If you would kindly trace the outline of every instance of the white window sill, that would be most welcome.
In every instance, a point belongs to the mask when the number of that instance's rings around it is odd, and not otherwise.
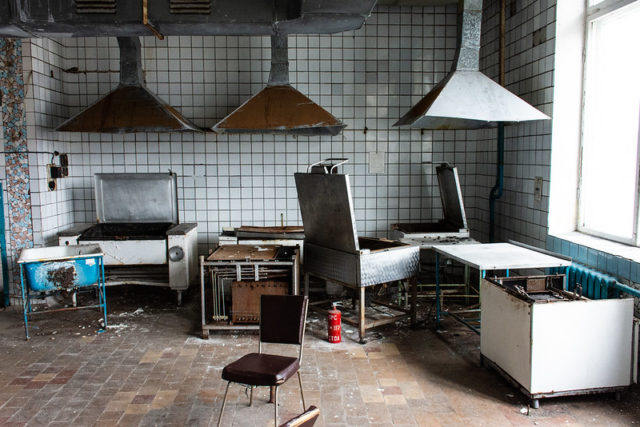
[[[640,248],[600,238],[575,231],[571,232],[555,234],[551,236],[561,239],[610,254],[631,260],[640,263]]]

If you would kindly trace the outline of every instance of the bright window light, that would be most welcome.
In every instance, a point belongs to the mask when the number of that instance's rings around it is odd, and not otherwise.
[[[640,55],[632,49],[640,39],[640,2],[636,2],[589,22],[585,82],[581,169],[579,230],[632,244],[638,244],[638,156],[640,109]]]

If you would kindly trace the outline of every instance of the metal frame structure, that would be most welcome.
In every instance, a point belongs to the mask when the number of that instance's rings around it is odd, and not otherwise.
[[[83,259],[92,259],[97,263],[99,271],[98,282],[93,286],[73,288],[75,293],[81,290],[89,290],[95,286],[97,287],[98,299],[98,304],[78,307],[77,306],[46,310],[38,312],[33,312],[31,304],[31,296],[29,286],[25,284],[24,269],[24,263],[19,262],[21,291],[26,341],[30,339],[28,324],[28,315],[48,313],[94,308],[100,308],[102,312],[104,321],[104,327],[106,328],[108,324],[107,318],[106,297],[106,292],[103,254],[95,254],[97,255],[83,257]],[[38,294],[43,294],[43,291]]]
[[[222,280],[225,279],[258,281],[265,280],[268,274],[279,273],[292,273],[292,295],[299,295],[300,290],[299,277],[300,264],[299,259],[299,251],[297,250],[290,260],[258,260],[254,261],[240,260],[206,260],[204,256],[200,256],[200,278],[202,339],[208,339],[210,330],[258,330],[260,325],[245,325],[229,324],[224,318],[208,320],[206,313],[207,303],[206,299],[205,284],[208,272],[210,277],[213,294],[212,309],[224,307],[224,290]]]
[[[439,268],[441,256],[451,258],[463,264],[479,271],[479,283],[486,277],[487,270],[506,270],[506,276],[509,276],[510,270],[517,269],[529,269],[562,267],[567,269],[571,264],[571,259],[536,248],[516,242],[505,243],[457,245],[434,245],[433,249],[436,254],[436,329],[440,328],[441,316],[450,315],[478,334],[480,334],[479,328],[460,315],[471,310],[464,310],[460,312],[451,312],[443,311],[440,302],[441,292]],[[462,254],[460,250],[475,251],[475,253]],[[480,313],[480,308],[471,311]]]

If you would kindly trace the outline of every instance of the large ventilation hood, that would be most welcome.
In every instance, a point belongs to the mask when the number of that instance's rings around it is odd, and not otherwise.
[[[201,130],[186,119],[177,111],[150,92],[142,83],[141,47],[138,37],[117,37],[120,50],[120,82],[117,88],[113,90],[95,103],[57,127],[56,131],[81,132],[116,133],[145,132],[184,131]]]
[[[428,129],[472,129],[494,127],[500,122],[506,123],[550,119],[547,115],[541,112],[479,71],[479,59],[482,11],[482,0],[460,0],[458,4],[458,49],[450,73],[394,125]]]
[[[219,133],[258,133],[312,135],[337,135],[346,125],[300,92],[293,88],[289,83],[287,40],[286,35],[277,34],[271,36],[271,43],[272,53],[270,74],[267,86],[214,126],[213,130]]]
[[[0,36],[55,37],[125,36],[152,36],[152,30],[142,22],[146,20],[160,35],[271,35],[275,26],[284,34],[327,34],[353,30],[361,27],[375,5],[375,0],[242,0],[65,0],[1,0],[0,5]]]

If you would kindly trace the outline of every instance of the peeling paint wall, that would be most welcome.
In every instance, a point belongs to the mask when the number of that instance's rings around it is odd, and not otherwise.
[[[7,207],[6,218],[6,223],[8,227],[8,246],[7,250],[14,286],[18,283],[19,277],[16,260],[21,250],[33,246],[33,234],[29,162],[27,151],[27,124],[24,104],[25,92],[25,84],[23,79],[22,48],[22,41],[18,39],[0,38],[0,93],[2,94],[1,107],[4,156],[4,187],[6,191],[5,199]]]

